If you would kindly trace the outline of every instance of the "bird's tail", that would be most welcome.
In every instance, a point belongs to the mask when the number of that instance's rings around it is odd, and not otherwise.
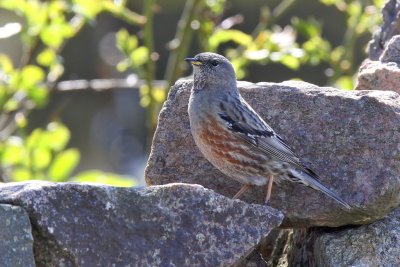
[[[317,175],[312,171],[306,168],[307,172],[308,173],[301,171],[293,170],[292,172],[293,176],[295,176],[297,182],[299,182],[318,191],[320,191],[324,193],[348,209],[351,209],[351,206],[340,197],[333,191],[322,184],[319,180]]]

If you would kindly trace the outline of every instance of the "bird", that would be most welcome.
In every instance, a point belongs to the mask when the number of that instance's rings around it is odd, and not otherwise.
[[[203,52],[191,58],[185,58],[193,67],[193,81],[188,106],[188,113],[191,131],[194,141],[205,158],[220,171],[229,177],[241,183],[242,187],[232,198],[237,199],[246,191],[253,186],[266,186],[266,192],[265,203],[267,204],[270,199],[274,181],[278,183],[283,180],[301,184],[321,192],[333,199],[348,209],[352,208],[339,195],[324,185],[317,174],[304,164],[291,148],[242,97],[237,87],[237,80],[233,66],[228,59],[221,55],[209,52]]]

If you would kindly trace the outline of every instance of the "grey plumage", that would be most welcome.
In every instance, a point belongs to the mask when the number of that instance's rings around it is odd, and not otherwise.
[[[194,83],[189,102],[188,110],[192,135],[197,145],[205,157],[224,174],[246,185],[264,185],[271,179],[268,186],[267,199],[268,200],[272,184],[272,175],[277,181],[284,180],[300,183],[314,189],[322,192],[334,199],[347,208],[351,207],[335,193],[320,182],[318,176],[303,164],[300,159],[284,141],[251,107],[240,95],[236,85],[236,79],[234,70],[230,62],[223,56],[212,53],[201,53],[192,58],[185,59],[194,65]],[[243,187],[237,196],[244,192],[249,187]]]

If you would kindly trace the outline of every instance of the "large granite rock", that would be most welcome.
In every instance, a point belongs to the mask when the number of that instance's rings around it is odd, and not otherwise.
[[[33,267],[35,264],[33,253],[33,240],[29,218],[27,212],[22,208],[15,206],[4,204],[0,204],[0,266],[5,267]]]
[[[376,266],[389,267],[400,266],[400,209],[397,209],[384,219],[368,225],[342,229],[311,229],[303,233],[294,233],[296,239],[292,245],[292,250],[289,254],[290,262],[289,266],[322,266],[327,267],[346,266],[363,267]]]
[[[243,96],[254,108],[292,147],[321,177],[322,182],[334,190],[355,208],[348,211],[321,193],[297,184],[284,183],[274,186],[269,205],[282,211],[285,215],[284,226],[292,227],[311,226],[337,226],[351,224],[364,224],[383,217],[400,204],[400,108],[400,96],[394,92],[374,91],[344,91],[326,87],[321,88],[307,83],[294,81],[279,84],[271,83],[252,84],[240,82],[239,87]],[[187,104],[192,84],[191,80],[180,80],[172,88],[159,116],[159,122],[153,142],[152,150],[145,173],[146,182],[150,185],[178,182],[201,184],[231,198],[240,189],[240,184],[225,176],[216,169],[201,155],[192,138],[187,113]],[[259,187],[250,189],[241,199],[254,203],[263,203],[265,188]]]
[[[34,229],[35,249],[35,259],[38,266],[78,266],[82,267],[107,266],[230,266],[249,253],[270,230],[278,226],[284,217],[281,213],[271,208],[259,205],[250,205],[240,201],[226,198],[198,185],[173,184],[140,189],[67,183],[27,182],[0,185],[0,203],[8,203],[20,206],[28,211]]]

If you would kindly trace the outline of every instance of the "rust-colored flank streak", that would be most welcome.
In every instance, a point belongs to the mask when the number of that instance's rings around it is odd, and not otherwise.
[[[241,155],[243,157],[247,157],[249,161],[247,164],[252,165],[257,161],[261,160],[259,156],[254,155],[254,153],[250,153],[250,149],[246,149],[236,144],[241,144],[244,142],[237,136],[235,136],[219,125],[215,118],[210,118],[208,125],[206,125],[200,135],[200,138],[209,145],[213,147],[213,152],[216,156],[224,158],[224,160],[236,165],[240,165],[243,164],[243,160],[233,156],[235,154]]]

